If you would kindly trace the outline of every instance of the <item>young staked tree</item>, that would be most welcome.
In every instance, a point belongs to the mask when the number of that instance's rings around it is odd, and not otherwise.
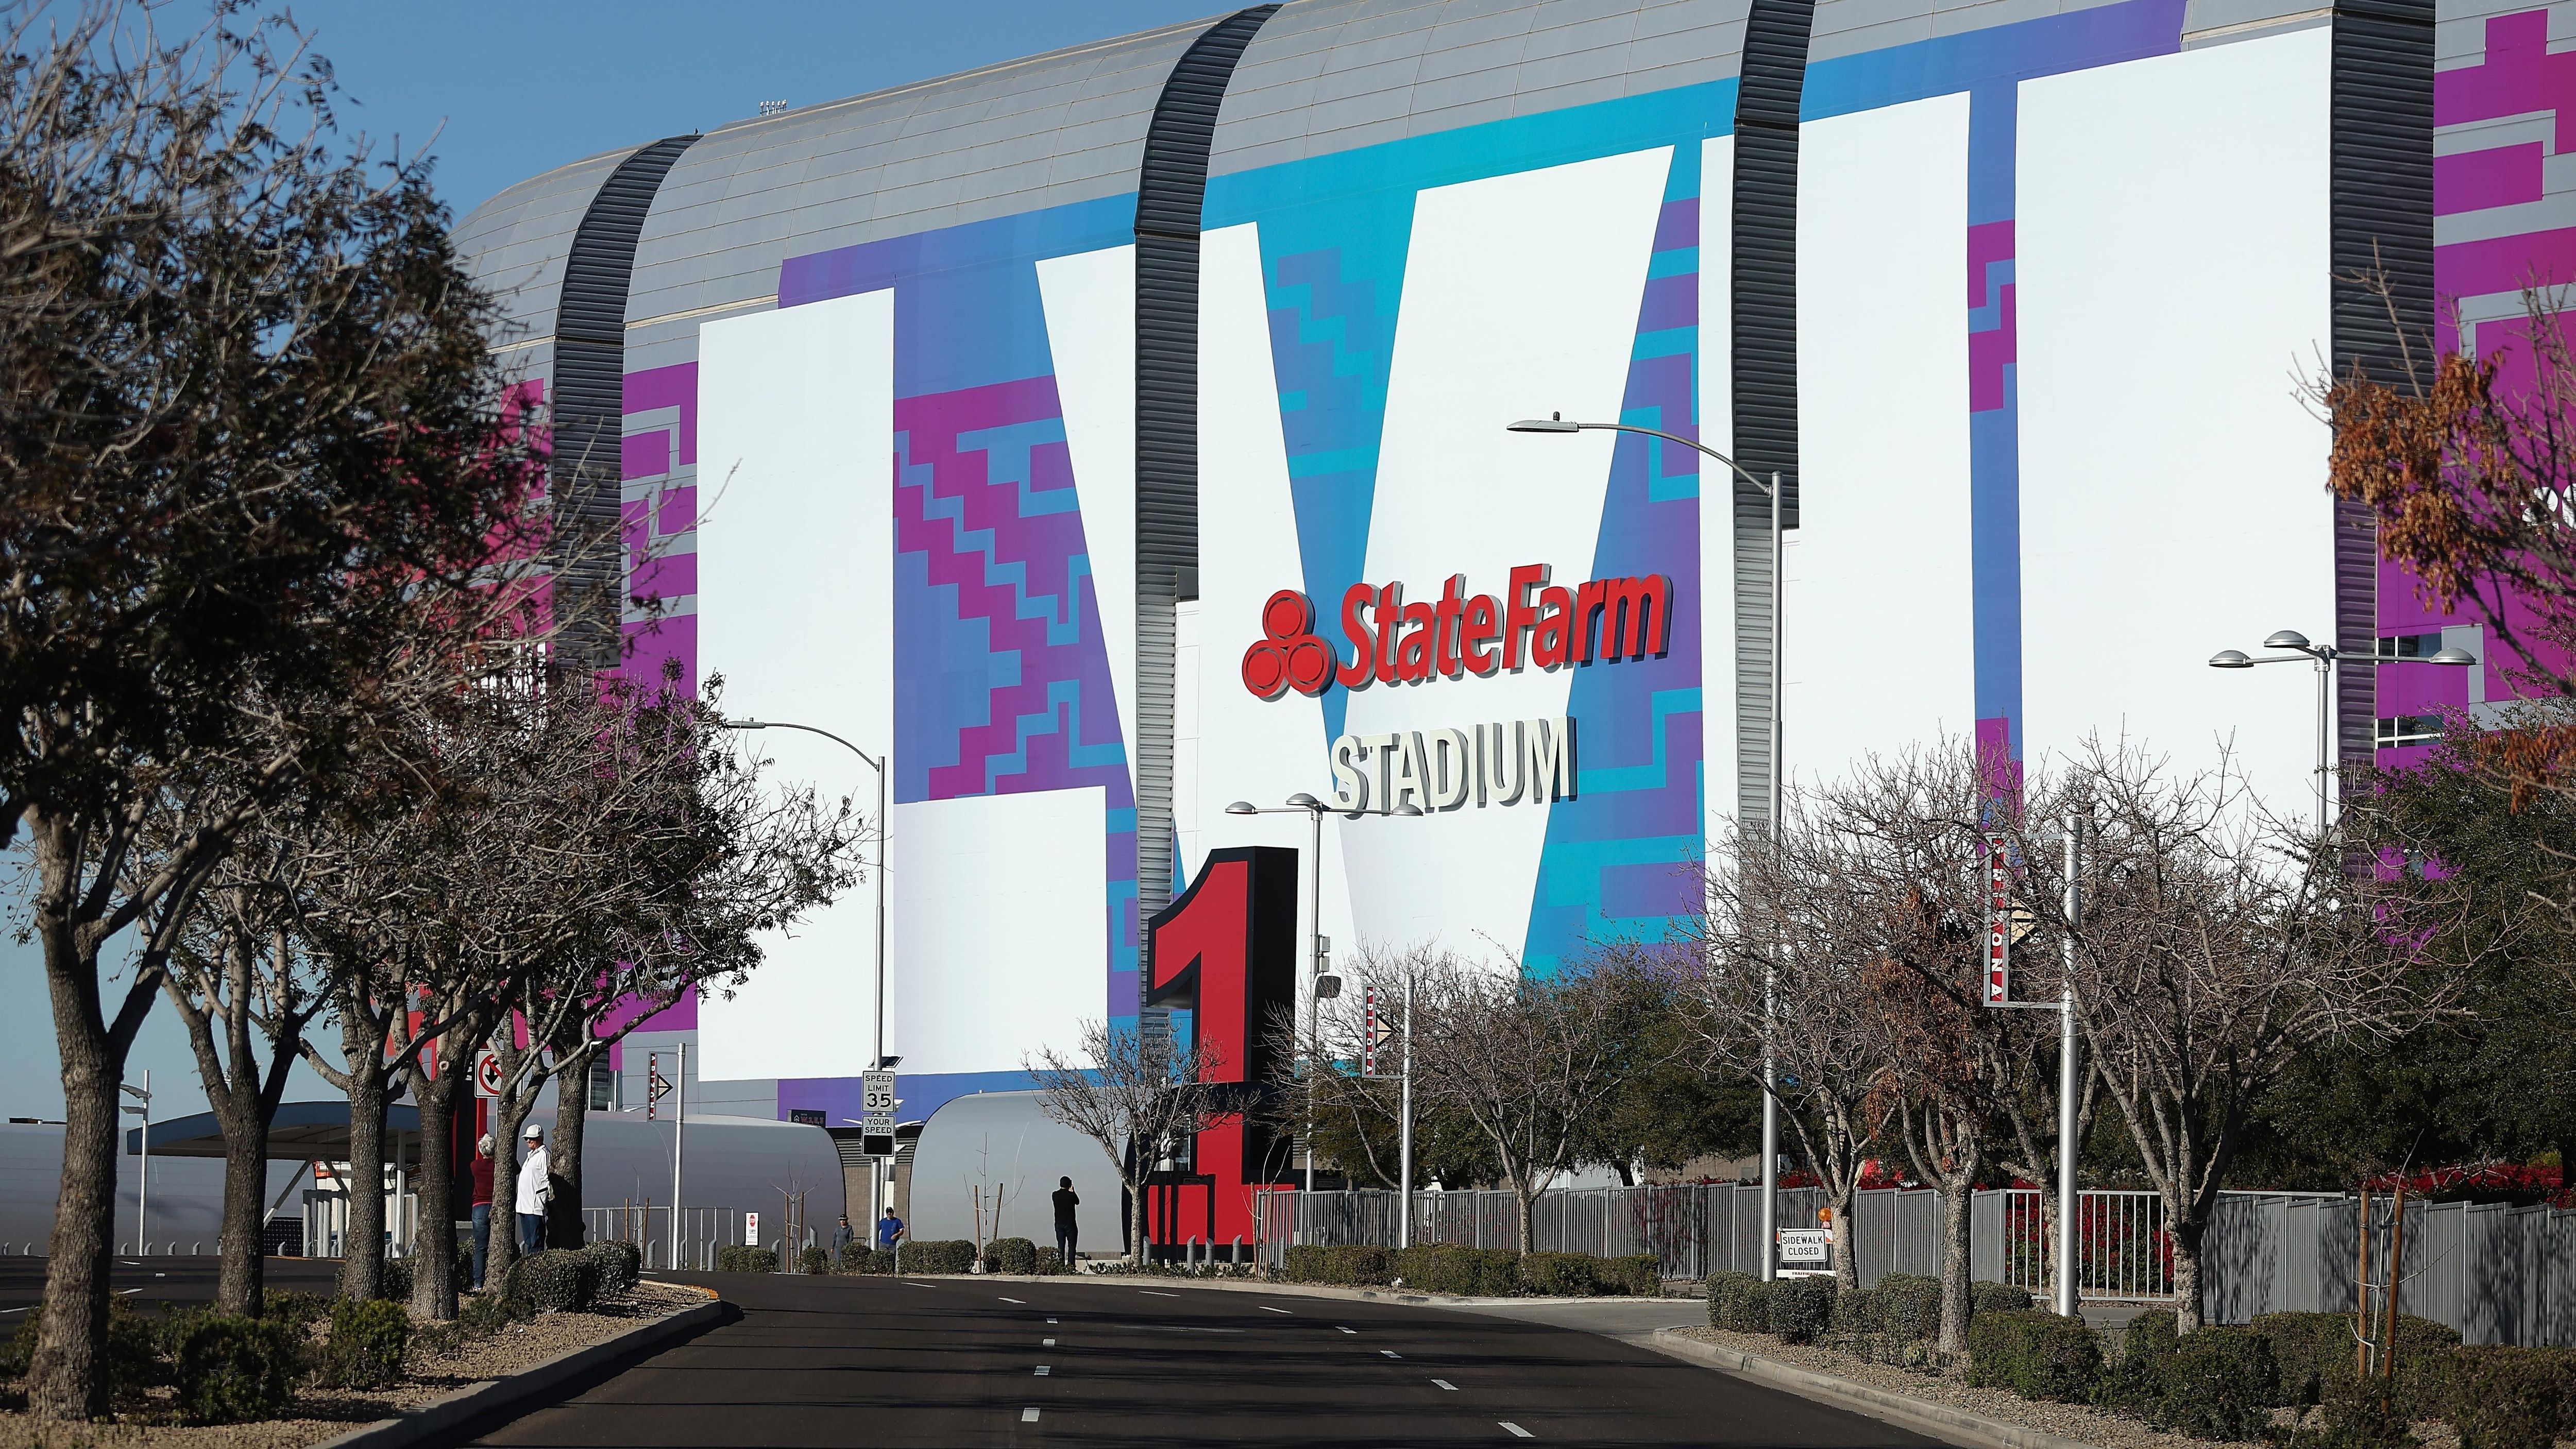
[[[67,17],[24,3],[0,11],[0,269],[0,694],[15,744],[0,755],[0,830],[28,839],[34,876],[26,927],[42,952],[65,1091],[65,1154],[41,1325],[28,1379],[30,1410],[42,1420],[90,1419],[107,1409],[104,1355],[119,1078],[198,889],[249,819],[301,774],[326,767],[346,723],[341,710],[264,721],[246,698],[331,699],[390,651],[389,630],[422,588],[464,580],[519,523],[527,452],[499,426],[500,377],[488,348],[493,311],[457,262],[423,161],[379,166],[332,135],[328,67],[302,61],[290,30],[224,6],[201,32],[173,43],[149,31],[152,9],[89,8]],[[100,953],[122,938],[135,950],[111,993]],[[147,832],[171,848],[141,851]]]
[[[1890,1036],[1875,1018],[1881,1004],[1866,987],[1880,958],[1877,880],[1863,868],[1867,860],[1834,825],[1831,802],[1804,790],[1787,794],[1778,833],[1732,830],[1714,847],[1706,879],[1706,915],[1694,926],[1693,1019],[1712,1064],[1773,1095],[1831,1209],[1836,1281],[1847,1291],[1859,1287],[1851,1210],[1867,1164],[1892,1115]]]
[[[2340,840],[2286,835],[2268,825],[2232,775],[2176,775],[2134,752],[2097,750],[2075,785],[2089,803],[2093,827],[2083,920],[2076,931],[2079,1021],[2109,1097],[2164,1204],[2180,1326],[2187,1332],[2203,1324],[2203,1246],[2221,1189],[2253,1108],[2299,1054],[2327,1042],[2394,1039],[2448,1006],[2459,952],[2446,947],[2476,900],[2471,882],[2401,862],[2354,869]]]
[[[1146,1186],[1165,1158],[1189,1154],[1189,1138],[1228,1110],[1242,1110],[1241,1092],[1207,1080],[1221,1064],[1213,1049],[1195,1042],[1183,1044],[1167,1033],[1153,1035],[1092,1021],[1081,1024],[1079,1046],[1071,1053],[1049,1046],[1028,1055],[1022,1063],[1037,1091],[1041,1115],[1098,1143],[1127,1193],[1130,1218],[1127,1228],[1128,1259],[1147,1261]]]
[[[1447,1108],[1472,1121],[1490,1145],[1504,1185],[1513,1191],[1519,1206],[1519,1248],[1533,1252],[1536,1197],[1576,1162],[1586,1118],[1598,1112],[1627,1076],[1642,1069],[1634,1011],[1643,994],[1629,977],[1635,963],[1606,952],[1555,978],[1524,976],[1516,962],[1473,964],[1432,946],[1388,954],[1363,947],[1362,975],[1381,982],[1409,981],[1416,1099]]]

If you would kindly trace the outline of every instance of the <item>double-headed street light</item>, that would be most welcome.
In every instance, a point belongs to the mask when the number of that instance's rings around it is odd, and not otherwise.
[[[725,722],[725,728],[746,731],[774,729],[792,730],[817,735],[844,747],[872,769],[877,777],[879,849],[874,871],[876,879],[875,925],[874,1040],[871,1070],[891,1070],[900,1057],[890,1058],[885,1055],[886,897],[887,842],[891,832],[888,805],[890,755],[872,756],[849,741],[825,729],[797,723],[745,719]],[[889,1159],[877,1159],[872,1172],[872,1213],[891,1201]]]
[[[1310,1043],[1319,1029],[1319,1004],[1313,987],[1321,975],[1320,901],[1322,877],[1321,835],[1323,817],[1334,809],[1307,792],[1298,792],[1279,807],[1260,807],[1241,799],[1226,806],[1225,813],[1231,816],[1302,813],[1310,817],[1310,890],[1307,915],[1308,968],[1306,972]],[[1314,1075],[1316,1064],[1310,1061],[1307,1068],[1306,1123],[1304,1150],[1304,1192],[1310,1196],[1314,1189]],[[1390,815],[1400,818],[1419,818],[1424,812],[1407,800],[1390,808],[1342,811],[1353,819],[1366,814]],[[1410,1162],[1407,1149],[1404,1175],[1408,1210]],[[1409,1150],[1409,1116],[1406,1125]]]
[[[1767,827],[1775,843],[1781,826],[1781,803],[1784,766],[1781,751],[1782,709],[1782,622],[1783,604],[1784,492],[1778,472],[1773,472],[1767,483],[1724,454],[1694,439],[1642,426],[1613,422],[1570,422],[1553,412],[1548,420],[1527,419],[1507,424],[1507,431],[1522,433],[1569,434],[1589,429],[1633,433],[1683,445],[1727,466],[1733,473],[1765,494],[1770,502],[1770,687]],[[1776,1278],[1779,1129],[1775,1060],[1765,1046],[1762,1146],[1762,1236],[1766,1246],[1759,1276],[1766,1281]],[[1770,983],[1766,980],[1766,1014],[1772,1010]]]
[[[2480,663],[2476,655],[2455,646],[2442,648],[2432,655],[2409,659],[2372,654],[2353,657],[2331,644],[2315,644],[2296,630],[2279,630],[2264,639],[2262,647],[2293,652],[2254,658],[2236,649],[2222,650],[2207,661],[2211,668],[2242,669],[2275,662],[2313,661],[2317,685],[2315,790],[2317,830],[2322,834],[2328,826],[2328,790],[2330,775],[2330,696],[2334,668],[2342,660],[2353,659],[2370,664],[2414,662],[2450,667],[2466,667]]]

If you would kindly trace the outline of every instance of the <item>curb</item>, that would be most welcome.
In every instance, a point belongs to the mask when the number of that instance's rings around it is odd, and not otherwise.
[[[1597,1295],[1585,1297],[1470,1297],[1324,1285],[1257,1283],[1223,1279],[1166,1278],[1140,1274],[1075,1273],[1050,1275],[958,1274],[902,1274],[895,1277],[962,1282],[1001,1282],[1042,1284],[1155,1285],[1168,1284],[1178,1288],[1380,1302],[1437,1307],[1562,1306],[1598,1306],[1664,1302],[1697,1304],[1697,1298],[1648,1298],[1619,1295]]]
[[[587,1372],[640,1351],[657,1347],[724,1319],[732,1305],[713,1299],[613,1338],[562,1354],[514,1375],[464,1388],[402,1416],[374,1422],[315,1445],[310,1449],[400,1449],[419,1444],[480,1418],[523,1412],[552,1389]]]
[[[1677,1328],[1656,1329],[1648,1346],[1660,1352],[1834,1407],[1846,1409],[1968,1449],[2097,1449],[2091,1444],[1774,1361],[1683,1336]]]

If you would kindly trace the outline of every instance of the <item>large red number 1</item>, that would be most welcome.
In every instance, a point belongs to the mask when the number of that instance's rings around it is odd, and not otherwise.
[[[1294,1011],[1298,853],[1273,846],[1212,851],[1190,889],[1148,923],[1151,977],[1146,1004],[1189,1010],[1196,1042],[1214,1059],[1203,1080],[1257,1086],[1273,1078],[1269,1028],[1275,1013]],[[1251,1186],[1285,1180],[1287,1158],[1277,1134],[1237,1113],[1222,1116],[1196,1135],[1186,1169],[1157,1176],[1149,1190],[1148,1231],[1154,1242],[1170,1245],[1196,1237],[1214,1245],[1254,1239]]]

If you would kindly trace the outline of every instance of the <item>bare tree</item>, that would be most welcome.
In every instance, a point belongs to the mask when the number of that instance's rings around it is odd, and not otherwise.
[[[2424,947],[2434,934],[2449,931],[2469,897],[2469,883],[2398,865],[2351,870],[2333,839],[2284,839],[2267,827],[2239,781],[2223,769],[2204,775],[2177,775],[2134,751],[2095,748],[2079,782],[2097,822],[2084,918],[2078,931],[2079,1018],[2110,1098],[2164,1203],[2180,1326],[2191,1331],[2203,1323],[2202,1251],[2209,1224],[2251,1108],[2299,1052],[2328,1041],[2395,1037],[2445,1007],[2450,978]]]
[[[1625,1017],[1638,995],[1622,977],[1633,965],[1603,955],[1560,977],[1525,976],[1515,964],[1469,963],[1429,945],[1391,953],[1363,944],[1361,974],[1379,981],[1409,981],[1416,1097],[1450,1107],[1469,1119],[1493,1146],[1505,1185],[1513,1191],[1520,1207],[1519,1246],[1524,1254],[1534,1249],[1534,1205],[1538,1195],[1574,1164],[1583,1118],[1596,1111],[1637,1064]]]
[[[103,1362],[119,1077],[196,891],[254,812],[343,742],[343,712],[261,719],[248,691],[283,700],[342,696],[331,683],[389,653],[386,625],[423,586],[464,580],[521,523],[528,449],[501,426],[491,307],[456,262],[424,159],[379,166],[332,135],[330,73],[286,26],[222,6],[204,31],[172,43],[150,31],[151,8],[86,8],[66,21],[36,4],[11,4],[0,72],[0,413],[0,694],[15,744],[0,756],[0,831],[28,835],[36,877],[28,929],[42,950],[66,1097],[65,1157],[29,1406],[43,1420],[89,1419],[107,1409]],[[112,999],[99,953],[131,930],[138,949]],[[144,851],[147,830],[172,845]]]
[[[1221,1063],[1212,1048],[1193,1042],[1184,1047],[1171,1036],[1090,1021],[1082,1024],[1079,1049],[1071,1055],[1049,1046],[1023,1059],[1035,1086],[1042,1115],[1097,1142],[1125,1189],[1129,1200],[1128,1257],[1140,1263],[1147,1259],[1145,1190],[1164,1157],[1188,1153],[1188,1138],[1230,1108],[1240,1110],[1239,1094],[1207,1079]]]
[[[1784,799],[1783,822],[1776,835],[1731,830],[1713,854],[1706,880],[1707,911],[1695,925],[1694,1022],[1715,1062],[1773,1094],[1831,1208],[1836,1280],[1846,1291],[1859,1287],[1851,1211],[1871,1151],[1892,1115],[1890,1038],[1875,1015],[1880,1003],[1865,987],[1879,957],[1875,880],[1863,869],[1864,859],[1819,814],[1825,802],[1802,790]]]

